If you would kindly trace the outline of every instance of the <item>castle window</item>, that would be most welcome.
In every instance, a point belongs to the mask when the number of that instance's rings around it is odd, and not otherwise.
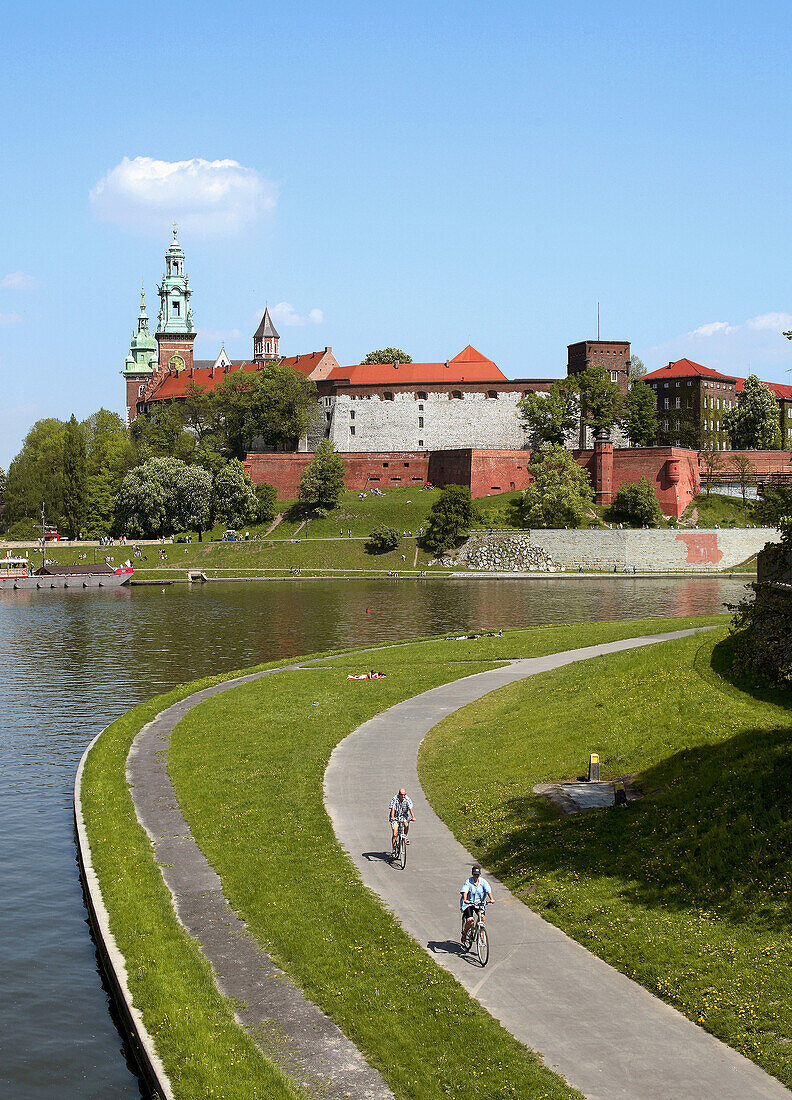
[[[180,315],[180,303],[177,299],[172,302],[172,311],[175,317]]]
[[[462,392],[460,391],[453,391],[451,395],[452,399],[462,399]]]
[[[424,447],[424,443],[423,439],[418,441],[418,445],[419,449]],[[792,428],[790,428],[789,432],[791,436],[792,434]]]
[[[419,400],[426,400],[427,398],[427,393],[423,392],[418,392],[417,396]]]
[[[418,426],[423,428],[424,424],[424,418],[420,415]]]
[[[391,392],[387,392],[383,393],[383,400],[389,401],[393,401],[394,399],[394,394]]]
[[[487,399],[497,399],[498,395],[497,391],[493,390],[491,390],[487,392]]]
[[[350,412],[350,419],[353,420],[355,419],[355,412],[356,411],[352,410]]]
[[[355,427],[354,425],[350,427],[350,433],[353,437],[356,433],[355,431]]]
[[[267,340],[266,345],[266,352],[269,353],[271,352],[271,342]]]
[[[404,466],[405,468],[409,468],[409,462],[404,462]]]
[[[616,371],[611,371],[610,373],[611,381],[613,382],[617,382],[618,380],[618,372]]]
[[[384,468],[388,468],[389,464],[387,461],[382,463],[383,467]]]
[[[419,411],[423,411],[424,410],[424,406],[422,403],[418,405]]]

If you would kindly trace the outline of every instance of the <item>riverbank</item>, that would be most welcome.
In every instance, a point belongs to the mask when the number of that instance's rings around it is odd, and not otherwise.
[[[494,1020],[455,1003],[457,988],[426,957],[358,883],[332,833],[322,806],[322,774],[334,744],[374,712],[428,687],[499,660],[562,649],[589,640],[636,636],[640,632],[692,625],[690,619],[636,623],[619,622],[508,632],[499,637],[414,643],[378,651],[375,662],[387,672],[385,680],[351,684],[345,676],[371,663],[370,655],[346,654],[317,669],[279,674],[265,684],[248,685],[200,705],[175,727],[168,766],[193,833],[221,877],[227,898],[287,973],[343,1028],[385,1076],[397,1096],[445,1096],[445,1083],[459,1095],[479,1096],[474,1069],[519,1086],[503,1095],[540,1095],[536,1064],[522,1049],[509,1044]],[[229,1064],[221,1049],[228,1029],[214,1024],[215,1013],[228,1023],[231,1009],[215,1001],[206,988],[195,998],[191,986],[207,977],[190,954],[187,979],[170,982],[182,945],[167,893],[160,882],[148,839],[137,824],[123,773],[126,752],[137,731],[166,703],[186,696],[187,688],[134,710],[108,729],[86,761],[86,781],[93,787],[85,817],[102,887],[128,968],[133,991],[170,1072],[192,1083],[181,1095],[205,1095],[216,1082],[218,1066]],[[389,1006],[406,984],[421,989],[427,1007],[403,1034],[392,1034]],[[300,876],[285,876],[283,905],[268,906],[257,889],[258,871],[271,867],[300,867]],[[258,1095],[240,1090],[233,1077],[237,1063],[253,1066],[255,1050],[237,1043],[227,1089],[214,1095]],[[202,1042],[204,1030],[216,1035],[203,1057],[181,1062],[194,1041]],[[162,921],[169,925],[166,941],[170,965],[163,970],[156,964]],[[511,1068],[504,1079],[495,1061],[481,1065],[482,1050]],[[452,1034],[437,1032],[450,1017],[458,1022]],[[332,887],[340,878],[350,885],[341,898]],[[360,981],[339,983],[339,976],[360,973]],[[250,772],[252,759],[267,763]]]

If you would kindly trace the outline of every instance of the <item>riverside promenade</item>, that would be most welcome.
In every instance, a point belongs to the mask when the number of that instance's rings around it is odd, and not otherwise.
[[[378,894],[416,940],[524,1044],[540,1053],[548,1065],[591,1098],[717,1097],[726,1100],[789,1096],[780,1083],[602,962],[525,907],[490,876],[500,904],[492,911],[493,958],[486,971],[474,966],[457,951],[459,887],[472,859],[429,808],[417,782],[416,755],[422,737],[444,716],[502,685],[572,662],[689,635],[693,629],[597,645],[529,660],[513,660],[504,666],[438,687],[390,708],[349,735],[333,752],[325,777],[326,804],[339,837],[367,885]],[[239,1021],[258,1039],[276,1026],[284,1040],[276,1050],[265,1038],[261,1048],[304,1086],[321,1088],[321,1096],[369,1100],[392,1096],[387,1086],[334,1024],[287,979],[245,929],[223,895],[220,880],[199,849],[180,810],[167,771],[169,735],[182,716],[209,697],[280,671],[316,667],[318,661],[299,662],[238,678],[204,689],[162,712],[137,735],[128,759],[127,773],[138,817],[148,833],[180,920],[211,963],[220,992],[237,1000]],[[406,873],[397,872],[388,864],[385,807],[396,782],[409,785],[419,822]]]

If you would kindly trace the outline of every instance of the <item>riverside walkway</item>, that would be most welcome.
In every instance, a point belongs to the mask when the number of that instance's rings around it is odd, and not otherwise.
[[[502,686],[573,662],[685,636],[696,632],[687,630],[620,641],[510,663],[433,689],[394,706],[361,726],[336,746],[325,775],[325,801],[338,837],[365,881],[402,923],[406,930],[520,1041],[542,1055],[546,1063],[592,1100],[749,1100],[790,1097],[788,1090],[778,1081],[588,951],[530,910],[484,869],[497,901],[489,916],[492,961],[484,970],[459,948],[459,892],[474,860],[433,812],[421,790],[417,770],[417,752],[422,739],[442,718]],[[404,785],[412,797],[417,821],[404,873],[390,866],[387,805],[395,789]],[[486,753],[485,743],[470,749]]]

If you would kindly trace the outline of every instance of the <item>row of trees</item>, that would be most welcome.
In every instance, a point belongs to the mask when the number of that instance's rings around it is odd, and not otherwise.
[[[655,442],[659,426],[656,411],[656,397],[650,386],[636,378],[625,396],[618,383],[612,381],[605,367],[593,366],[579,374],[555,381],[546,393],[529,393],[519,402],[520,414],[528,432],[531,449],[538,449],[543,444],[561,446],[578,425],[582,416],[595,433],[599,431],[611,432],[616,423],[622,423],[634,446],[648,446]]]

